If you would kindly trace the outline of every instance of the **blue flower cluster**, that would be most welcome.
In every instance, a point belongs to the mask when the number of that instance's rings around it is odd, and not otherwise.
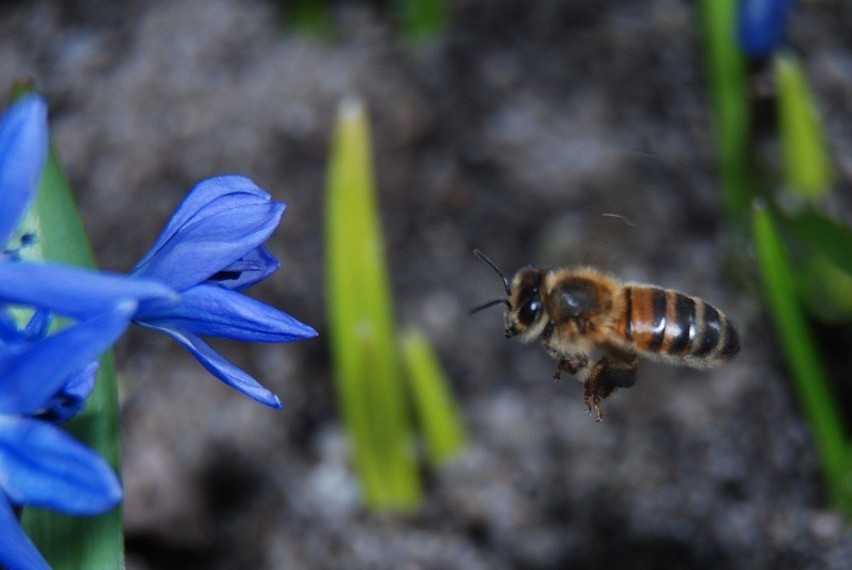
[[[201,337],[214,336],[248,341],[281,342],[316,336],[315,330],[281,311],[243,295],[240,291],[272,274],[279,264],[263,244],[279,223],[285,207],[244,176],[223,176],[200,181],[177,209],[153,247],[128,276],[92,271],[64,264],[27,262],[19,255],[27,240],[0,253],[0,566],[11,568],[49,568],[17,521],[21,506],[30,505],[75,514],[96,514],[109,510],[122,499],[122,489],[114,471],[101,457],[56,426],[81,410],[94,385],[98,356],[111,346],[131,322],[167,333],[188,349],[206,369],[229,385],[268,406],[280,408],[279,398],[206,344]],[[14,103],[0,120],[0,241],[7,244],[32,201],[48,153],[47,103],[35,93]],[[70,325],[50,327],[54,314],[69,318]]]
[[[782,46],[786,41],[786,27],[788,14],[793,6],[793,0],[739,0],[737,24],[737,31],[740,47],[751,58],[760,59],[768,57],[774,50]]]

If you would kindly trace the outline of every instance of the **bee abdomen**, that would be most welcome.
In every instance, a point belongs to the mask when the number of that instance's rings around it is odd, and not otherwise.
[[[725,315],[701,299],[688,296],[678,292],[654,287],[627,286],[622,289],[624,309],[615,324],[615,333],[638,349],[664,356],[669,356],[686,364],[708,364],[730,358],[740,350],[739,334]]]

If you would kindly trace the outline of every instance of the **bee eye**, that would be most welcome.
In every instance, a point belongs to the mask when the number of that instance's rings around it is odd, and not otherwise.
[[[542,305],[540,299],[534,298],[523,303],[518,312],[518,319],[520,323],[526,326],[531,326],[537,319],[542,309]]]

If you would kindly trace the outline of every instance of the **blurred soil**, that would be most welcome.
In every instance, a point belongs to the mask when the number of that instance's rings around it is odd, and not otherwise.
[[[88,2],[6,2],[0,14],[0,86],[26,74],[35,78],[51,104],[51,126],[103,268],[126,271],[142,255],[185,192],[200,178],[224,172],[245,173],[289,205],[283,223],[269,244],[283,267],[252,293],[318,328],[319,339],[279,346],[216,345],[279,394],[286,408],[275,413],[224,387],[168,338],[134,330],[116,350],[125,394],[122,415],[128,568],[494,569],[603,568],[789,569],[850,567],[852,536],[840,516],[825,507],[818,464],[766,316],[755,297],[751,255],[723,223],[695,8],[692,2],[456,0],[450,30],[427,42],[402,39],[389,11],[370,4],[334,3],[332,36],[318,39],[292,30],[281,7],[265,1]],[[350,95],[364,99],[371,113],[380,196],[399,323],[422,325],[436,345],[462,407],[472,443],[459,459],[441,471],[426,473],[427,500],[415,515],[373,514],[361,509],[336,404],[327,344],[322,256],[324,166],[337,105]],[[647,281],[702,297],[735,318],[744,338],[743,354],[726,366],[700,371],[644,364],[637,385],[606,400],[604,422],[596,423],[584,413],[579,383],[552,380],[553,362],[538,348],[504,341],[499,309],[467,318],[467,309],[502,294],[500,280],[470,253],[481,247],[508,273],[521,266],[594,262],[628,280]],[[852,155],[852,7],[841,0],[801,1],[790,31],[822,106],[838,169],[840,202],[849,201]]]

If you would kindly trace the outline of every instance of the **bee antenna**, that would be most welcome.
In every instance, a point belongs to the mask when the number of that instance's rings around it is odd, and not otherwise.
[[[474,249],[473,252],[478,258],[484,262],[494,270],[502,280],[507,296],[511,293],[509,280],[495,264],[495,263],[488,258],[483,252],[478,249]],[[492,302],[491,304],[486,304],[478,309],[486,308],[492,304],[496,304],[496,302]]]
[[[485,303],[472,309],[468,313],[468,315],[471,316],[481,311],[489,308],[496,305],[505,303],[508,307],[508,301],[504,299],[496,299]]]

